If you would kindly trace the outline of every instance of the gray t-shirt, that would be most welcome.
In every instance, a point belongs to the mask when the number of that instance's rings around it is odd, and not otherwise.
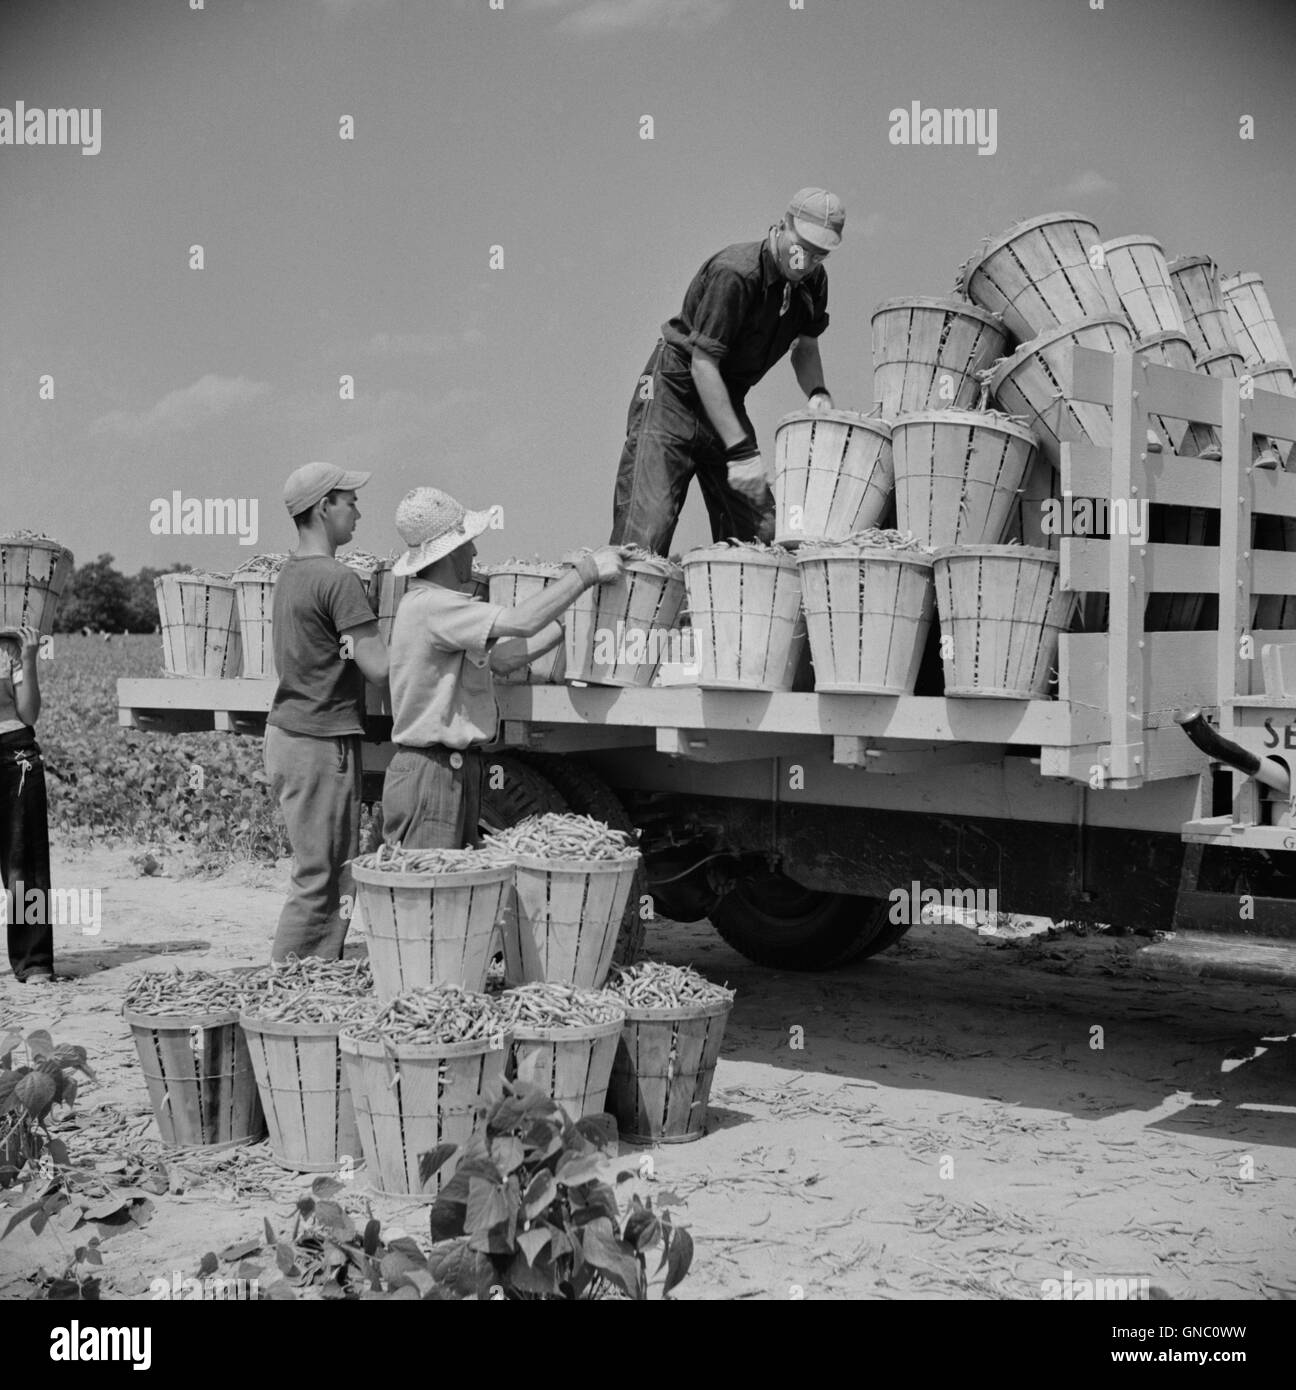
[[[355,660],[342,655],[342,638],[347,632],[376,621],[362,581],[354,570],[328,556],[291,556],[275,581],[272,614],[272,639],[279,682],[267,723],[289,731],[323,738],[363,733],[364,677]]]

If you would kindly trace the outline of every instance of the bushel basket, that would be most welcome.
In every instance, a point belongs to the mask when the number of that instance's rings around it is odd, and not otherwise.
[[[510,1035],[452,1043],[421,1045],[360,1040],[347,1034],[344,1028],[338,1039],[365,1162],[374,1191],[431,1202],[455,1170],[460,1154],[456,1154],[425,1182],[420,1175],[420,1161],[443,1143],[457,1144],[461,1154],[482,1114],[501,1092]]]
[[[516,1025],[512,1031],[512,1043],[507,1072],[511,1079],[534,1086],[553,1098],[574,1121],[587,1115],[604,1113],[611,1072],[624,1020],[619,1018],[609,1023],[545,1028]]]
[[[873,400],[880,405],[883,419],[890,420],[903,413],[946,408],[971,408],[978,403],[981,388],[978,374],[1004,354],[1008,335],[1001,319],[965,299],[917,297],[887,300],[877,307],[872,316]]]
[[[696,1140],[704,1133],[707,1107],[732,1000],[668,1009],[628,1009],[614,1060],[608,1094],[608,1110],[616,1118],[621,1140],[632,1143],[678,1143]]]
[[[403,991],[424,986],[457,985],[473,993],[483,990],[498,935],[510,931],[514,869],[511,863],[440,873],[389,872],[352,864],[352,872],[368,936],[376,999],[384,1003]]]
[[[54,541],[38,537],[0,536],[0,627],[31,626],[44,636],[51,635],[59,601],[73,572],[74,558],[71,551]]]
[[[883,421],[844,411],[798,411],[781,418],[775,431],[774,454],[775,544],[794,547],[804,541],[844,539],[855,531],[877,525],[886,511],[893,485],[890,426]]]
[[[238,616],[235,604],[235,585],[231,582],[200,575],[169,573],[157,577],[154,581],[161,626],[164,668],[168,675],[187,677],[232,678],[241,675],[242,646],[238,634]]]
[[[130,1027],[162,1142],[171,1147],[225,1148],[259,1141],[266,1134],[265,1122],[246,1039],[235,1011],[196,1015],[154,1015],[125,1011],[123,1016]]]
[[[280,1022],[242,1014],[240,1021],[245,1036],[268,1130],[271,1150],[276,1160],[285,1167],[304,1172],[336,1170],[348,1157],[357,1167],[361,1161],[361,1148],[351,1097],[344,1080],[338,1039],[343,1023]]]
[[[587,588],[568,609],[565,620],[565,679],[621,687],[645,687],[651,685],[661,663],[678,639],[678,622],[685,591],[681,567],[667,560],[656,559],[628,561],[621,578]]]

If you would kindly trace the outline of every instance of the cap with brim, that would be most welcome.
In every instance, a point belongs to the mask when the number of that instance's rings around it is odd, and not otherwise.
[[[799,191],[790,202],[788,213],[792,220],[793,229],[801,240],[822,250],[831,251],[841,244],[845,218],[844,206],[835,195],[823,189],[807,188]]]
[[[373,475],[366,471],[349,471],[337,466],[323,462],[312,462],[295,469],[284,485],[284,500],[289,514],[294,517],[314,506],[331,492],[337,490],[355,490],[365,485]]]
[[[397,508],[396,529],[408,548],[393,564],[393,573],[398,576],[409,576],[446,556],[483,533],[491,524],[493,509],[471,511],[437,488],[423,487],[408,493]]]

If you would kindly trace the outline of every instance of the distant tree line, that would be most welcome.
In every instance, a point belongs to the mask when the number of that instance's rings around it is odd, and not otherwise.
[[[190,566],[177,563],[162,569],[144,567],[134,576],[127,576],[117,571],[112,554],[101,554],[96,560],[76,568],[61,598],[55,622],[56,632],[79,632],[86,628],[113,633],[150,633],[158,629],[160,623],[153,580],[160,574],[189,570]]]

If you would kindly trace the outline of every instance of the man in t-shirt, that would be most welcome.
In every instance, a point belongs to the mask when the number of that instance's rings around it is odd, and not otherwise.
[[[361,759],[365,681],[385,687],[388,677],[388,654],[360,576],[334,557],[338,548],[350,542],[360,516],[355,493],[372,475],[314,461],[296,470],[284,485],[285,504],[297,528],[298,546],[276,577],[272,615],[272,635],[279,682],[267,723],[264,756],[266,770],[284,817],[293,854],[292,888],[281,914],[271,956],[277,962],[291,954],[340,959],[347,929],[341,898],[354,894],[348,862],[358,853],[362,786]]]
[[[438,488],[419,487],[404,497],[396,512],[396,528],[409,550],[392,566],[396,575],[412,576],[395,615],[391,639],[390,678],[395,752],[383,782],[383,833],[385,842],[411,849],[460,848],[477,840],[482,766],[479,746],[496,738],[498,720],[492,673],[518,669],[563,641],[563,629],[556,619],[589,586],[615,578],[624,569],[620,550],[609,546],[582,556],[573,569],[521,604],[504,609],[462,591],[471,582],[475,540],[490,524],[491,511],[470,511]]]
[[[839,198],[825,190],[807,187],[795,195],[783,219],[762,240],[728,246],[705,262],[688,287],[680,313],[666,323],[632,397],[615,489],[612,543],[635,543],[666,555],[692,478],[696,472],[709,515],[713,539],[770,540],[773,535],[773,498],[744,400],[748,392],[789,350],[795,376],[812,409],[833,409],[825,384],[817,339],[828,326],[825,258],[840,242],[846,214]]]

